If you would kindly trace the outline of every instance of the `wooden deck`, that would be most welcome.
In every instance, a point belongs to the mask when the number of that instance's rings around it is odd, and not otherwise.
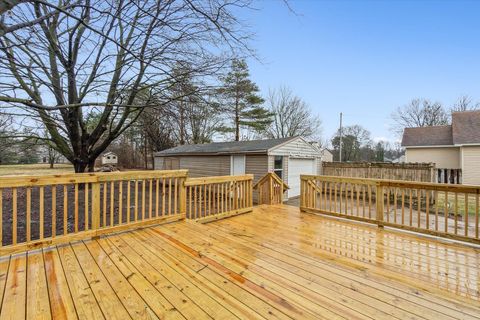
[[[219,319],[293,318],[302,319],[480,319],[480,249],[438,241],[356,223],[302,213],[297,208],[288,206],[260,206],[251,213],[207,224],[184,221],[113,235],[92,241],[77,242],[5,257],[0,260],[1,319],[71,319],[138,319],[142,318]]]

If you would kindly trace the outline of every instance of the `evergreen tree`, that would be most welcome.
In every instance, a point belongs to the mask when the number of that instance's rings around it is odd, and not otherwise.
[[[236,141],[240,141],[240,130],[242,127],[260,132],[265,131],[267,127],[271,124],[273,114],[269,111],[261,106],[265,100],[258,94],[259,90],[256,84],[249,79],[249,71],[245,60],[236,59],[232,61],[231,69],[226,76],[222,77],[223,87],[218,91],[223,98],[223,110],[232,124],[232,126],[224,128],[224,132],[234,132]]]

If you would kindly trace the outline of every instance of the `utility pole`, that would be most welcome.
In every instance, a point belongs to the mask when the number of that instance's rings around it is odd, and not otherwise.
[[[342,138],[343,132],[342,124],[343,114],[341,111],[340,115],[340,119],[339,136],[339,162],[342,162]]]

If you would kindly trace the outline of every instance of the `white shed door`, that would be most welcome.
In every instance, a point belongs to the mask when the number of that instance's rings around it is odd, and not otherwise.
[[[232,155],[231,162],[231,174],[234,175],[244,175],[245,173],[245,155]]]
[[[300,175],[305,174],[316,174],[315,165],[315,159],[303,159],[289,158],[288,163],[288,184],[290,188],[288,191],[288,198],[296,197],[300,195]]]

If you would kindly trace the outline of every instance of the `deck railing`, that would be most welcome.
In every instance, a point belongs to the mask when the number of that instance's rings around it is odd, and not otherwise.
[[[252,210],[252,187],[253,175],[212,177],[187,179],[188,170],[170,170],[168,171],[137,171],[106,173],[67,174],[59,175],[8,177],[0,177],[0,255],[8,254],[65,242],[97,236],[108,233],[187,218],[205,222],[219,219]]]
[[[0,254],[6,254],[63,242],[97,236],[103,234],[161,222],[178,220],[186,216],[184,183],[187,177],[187,170],[177,170],[173,171],[139,171],[104,173],[95,173],[37,176],[5,177],[0,178]]]
[[[276,204],[282,204],[284,199],[284,192],[290,187],[278,177],[275,173],[269,172],[259,179],[259,181],[255,184],[253,188],[258,191],[258,204],[267,204],[271,205]]]
[[[243,175],[239,176],[223,176],[199,178],[191,178],[186,181],[186,194],[187,218],[202,222],[206,222],[246,212],[251,211],[253,206],[252,191],[253,175]]]
[[[479,230],[479,204],[480,186],[450,185],[431,183],[338,177],[301,175],[301,192],[300,205],[302,211],[317,212],[376,224],[380,226],[385,226],[402,229],[465,241],[480,243]]]

